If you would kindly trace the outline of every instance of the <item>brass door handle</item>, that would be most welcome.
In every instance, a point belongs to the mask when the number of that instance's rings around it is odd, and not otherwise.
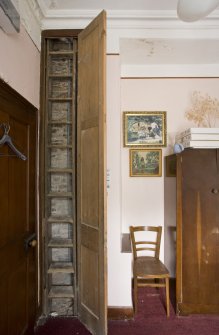
[[[37,243],[37,240],[36,239],[32,240],[31,242],[29,242],[28,246],[33,248],[36,247]]]
[[[30,235],[24,240],[24,248],[26,252],[27,252],[29,248],[33,248],[36,247],[37,244],[36,233],[34,233]]]

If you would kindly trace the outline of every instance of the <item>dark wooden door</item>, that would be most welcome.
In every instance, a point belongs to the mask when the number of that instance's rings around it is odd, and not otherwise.
[[[33,328],[35,319],[37,298],[36,265],[36,248],[28,247],[26,251],[24,244],[27,237],[36,232],[36,198],[35,194],[36,170],[36,118],[37,114],[35,108],[4,83],[0,82],[0,124],[5,123],[11,126],[9,134],[17,148],[27,156],[27,160],[23,160],[15,156],[12,150],[6,145],[0,146],[0,265],[0,334],[9,335],[33,334]],[[0,131],[0,138],[2,138],[3,130],[1,126]]]
[[[79,301],[78,310],[79,318],[93,334],[103,335],[107,334],[106,289],[106,197],[105,128],[105,60],[106,54],[105,50],[106,18],[105,12],[102,12],[83,32],[79,34],[78,47],[78,127],[77,181],[78,193],[77,195],[78,233],[78,262],[79,284]]]
[[[197,313],[219,313],[219,214],[219,150],[209,149],[196,149],[194,150],[185,150],[178,158],[177,182],[178,188],[178,212],[177,235],[177,303],[179,314]]]

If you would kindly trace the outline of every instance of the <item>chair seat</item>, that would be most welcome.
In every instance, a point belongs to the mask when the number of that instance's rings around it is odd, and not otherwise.
[[[160,277],[164,277],[169,276],[169,272],[163,263],[158,259],[153,257],[147,256],[141,256],[136,258],[135,261],[135,267],[136,275],[139,277],[150,276],[159,278]]]

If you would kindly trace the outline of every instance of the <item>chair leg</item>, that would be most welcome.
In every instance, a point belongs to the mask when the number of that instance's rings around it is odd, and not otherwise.
[[[167,277],[166,279],[165,277],[166,289],[166,301],[167,317],[171,316],[170,315],[170,307],[169,292],[169,277]]]
[[[137,305],[138,301],[137,292],[137,278],[138,277],[134,276],[134,314],[138,313],[137,312]]]

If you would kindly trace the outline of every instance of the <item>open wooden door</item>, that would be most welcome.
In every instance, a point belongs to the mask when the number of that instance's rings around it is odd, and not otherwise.
[[[107,314],[106,291],[106,189],[105,122],[106,118],[105,111],[105,63],[106,53],[105,49],[106,31],[106,13],[103,11],[90,25],[79,34],[78,45],[78,120],[77,129],[78,133],[77,174],[77,205],[78,250],[79,297],[78,312],[79,318],[91,332],[92,334],[103,335],[107,334]]]
[[[37,258],[36,249],[36,236],[34,235],[36,227],[36,144],[37,115],[36,109],[5,83],[0,80],[0,140],[4,134],[4,130],[3,123],[11,128],[8,134],[12,139],[14,144],[28,159],[23,160],[16,156],[6,143],[0,146],[0,303],[0,334],[9,335],[20,335],[33,334],[33,330],[36,316],[37,300],[37,267],[36,262]]]

